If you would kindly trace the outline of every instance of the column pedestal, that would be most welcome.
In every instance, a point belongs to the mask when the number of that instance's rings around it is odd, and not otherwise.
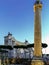
[[[31,65],[44,65],[44,62],[41,60],[32,60]]]

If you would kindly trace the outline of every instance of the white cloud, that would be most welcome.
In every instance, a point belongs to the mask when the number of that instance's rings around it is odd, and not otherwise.
[[[48,46],[48,47],[43,49],[42,51],[44,52],[42,53],[49,54],[49,35],[47,35],[46,37],[45,35],[44,41]]]

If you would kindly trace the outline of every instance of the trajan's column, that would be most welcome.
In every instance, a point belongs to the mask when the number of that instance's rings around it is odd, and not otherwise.
[[[41,34],[41,14],[42,6],[42,2],[40,0],[36,0],[34,6],[34,58],[31,63],[31,65],[44,65],[44,64],[41,58],[42,56],[42,47]]]
[[[41,42],[42,44],[41,37],[41,15],[42,3],[41,4],[40,0],[36,0],[36,1],[34,5],[34,15],[35,13],[34,17],[35,15],[34,27],[34,55],[37,56],[42,56],[42,49]]]

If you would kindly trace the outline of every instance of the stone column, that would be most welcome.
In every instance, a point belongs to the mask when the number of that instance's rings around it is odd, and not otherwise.
[[[31,65],[44,65],[44,63],[41,58],[42,58],[42,47],[41,34],[41,14],[42,4],[40,0],[36,0],[35,4],[34,5],[34,12],[35,16],[34,27],[34,57],[31,63]]]

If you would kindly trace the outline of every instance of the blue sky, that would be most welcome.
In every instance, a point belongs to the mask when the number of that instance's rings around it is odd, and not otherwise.
[[[26,38],[30,43],[34,42],[34,12],[33,7],[35,0],[0,0],[0,44],[4,44],[4,36],[6,36],[8,32],[11,32],[16,39],[22,42],[24,42]],[[47,42],[45,43],[49,42],[47,39],[48,37],[49,39],[49,0],[42,0],[43,4],[42,13],[41,12],[42,16],[41,14],[42,18],[41,22],[42,20],[42,42]]]

